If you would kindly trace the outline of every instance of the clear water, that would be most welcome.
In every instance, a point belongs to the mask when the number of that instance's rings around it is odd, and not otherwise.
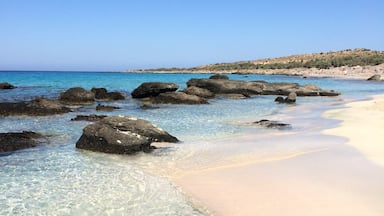
[[[346,100],[364,99],[371,95],[384,93],[384,83],[371,83],[366,81],[292,77],[293,76],[243,75],[230,75],[230,79],[253,80],[263,80],[271,82],[294,82],[302,84],[315,84],[325,89],[332,89],[342,92],[341,97],[309,97],[299,98],[297,106],[278,105],[273,102],[275,96],[255,96],[248,99],[236,100],[221,98],[211,100],[209,105],[159,105],[158,109],[143,110],[139,108],[140,102],[129,97],[126,100],[108,103],[123,108],[112,112],[95,112],[95,105],[82,107],[73,113],[44,117],[4,117],[0,119],[0,132],[31,130],[49,135],[49,144],[35,148],[0,155],[0,215],[205,215],[203,211],[197,209],[179,189],[168,180],[168,176],[182,169],[187,169],[193,166],[204,167],[208,163],[224,161],[232,154],[244,155],[248,152],[244,146],[236,152],[228,152],[225,144],[219,147],[215,140],[221,139],[235,139],[240,134],[252,132],[268,137],[268,133],[262,129],[249,128],[242,123],[259,120],[262,118],[295,114],[301,118],[308,118],[308,122],[319,117],[318,112],[311,112],[304,109],[313,110],[314,106],[323,109],[339,106]],[[131,91],[143,82],[154,81],[178,83],[182,90],[189,78],[206,78],[211,74],[159,74],[68,72],[10,72],[2,71],[0,75],[0,82],[9,82],[18,87],[17,89],[0,91],[0,101],[18,101],[29,100],[37,96],[56,98],[63,91],[71,87],[79,86],[89,89],[93,87],[104,87],[111,91],[120,91],[129,95]],[[95,114],[126,115],[146,119],[158,125],[183,141],[155,151],[151,154],[142,153],[132,156],[113,155],[77,150],[74,145],[88,122],[71,122],[70,119],[80,114]],[[264,155],[268,152],[278,152],[280,147],[259,143],[253,146],[252,153]],[[307,128],[318,129],[307,123],[296,126],[296,130]],[[284,148],[295,148],[295,146],[288,146]]]

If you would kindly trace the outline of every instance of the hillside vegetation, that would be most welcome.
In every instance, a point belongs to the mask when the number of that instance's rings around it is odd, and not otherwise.
[[[284,57],[263,59],[251,61],[245,61],[230,63],[219,63],[190,68],[164,68],[145,70],[148,71],[220,71],[226,71],[268,69],[283,69],[306,68],[326,69],[344,66],[357,66],[378,65],[384,63],[384,51],[374,51],[367,49],[349,49],[341,51],[323,53],[309,54],[293,55]]]

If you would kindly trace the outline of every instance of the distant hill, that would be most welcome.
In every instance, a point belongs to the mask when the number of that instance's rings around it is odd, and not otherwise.
[[[306,68],[311,68],[326,69],[344,66],[355,66],[378,65],[384,63],[384,51],[375,51],[361,48],[359,49],[351,49],[340,51],[321,53],[293,55],[284,57],[263,59],[251,61],[244,61],[229,63],[221,63],[211,64],[190,68],[165,68],[142,70],[143,71],[235,71],[265,69],[283,69]]]

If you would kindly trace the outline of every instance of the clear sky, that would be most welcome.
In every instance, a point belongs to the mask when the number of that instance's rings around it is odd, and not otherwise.
[[[279,1],[275,0],[262,1],[252,0],[98,0],[0,0],[0,70],[66,70],[111,71],[141,68],[176,67],[189,67],[212,63],[227,62],[284,56],[294,54],[333,51],[357,48],[365,48],[384,51],[384,0],[324,0],[320,1],[302,0]]]

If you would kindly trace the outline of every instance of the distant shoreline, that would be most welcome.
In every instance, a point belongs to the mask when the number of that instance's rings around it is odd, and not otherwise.
[[[207,70],[180,70],[170,71],[166,70],[162,71],[154,70],[139,70],[127,71],[127,73],[176,73],[208,74],[216,73],[225,74],[235,74],[246,75],[250,74],[269,75],[285,75],[292,76],[315,77],[325,77],[336,78],[367,79],[373,75],[377,74],[384,77],[384,63],[379,65],[371,66],[345,66],[326,69],[310,68],[304,68],[282,69],[260,69],[228,70],[217,71]]]

